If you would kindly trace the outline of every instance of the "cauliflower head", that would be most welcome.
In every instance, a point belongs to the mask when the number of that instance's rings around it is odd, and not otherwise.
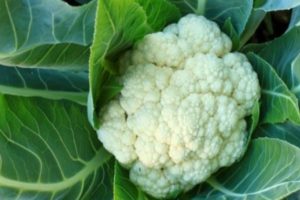
[[[232,44],[228,36],[221,32],[217,24],[201,16],[190,14],[180,19],[178,23],[167,26],[163,31],[147,35],[134,46],[133,50],[127,52],[121,60],[122,65],[126,69],[120,79],[123,85],[121,93],[116,99],[111,101],[101,112],[101,127],[97,132],[100,140],[106,149],[112,153],[118,161],[130,170],[130,179],[144,191],[157,198],[165,198],[175,196],[179,193],[190,189],[197,184],[203,182],[213,173],[221,167],[228,166],[241,157],[245,149],[247,135],[245,117],[251,114],[251,110],[260,95],[260,89],[257,76],[246,57],[240,53],[230,53]]]

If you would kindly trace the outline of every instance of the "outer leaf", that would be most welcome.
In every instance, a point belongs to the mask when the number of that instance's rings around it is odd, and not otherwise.
[[[0,142],[1,150],[0,155],[1,159],[0,172],[0,195],[1,199],[63,199],[67,200],[82,199],[111,199],[111,183],[107,174],[111,169],[108,164],[112,157],[106,152],[97,139],[95,134],[85,117],[85,108],[69,102],[59,101],[51,101],[35,98],[27,98],[4,96],[0,96],[0,103],[1,110],[0,117]]]
[[[207,185],[203,186],[201,194],[194,198],[194,200],[211,199],[233,199],[237,200],[247,199],[252,200],[261,199],[270,200],[281,199],[300,189],[300,149],[284,141],[276,139],[265,138],[263,139],[255,139],[244,157],[240,162],[209,179]]]
[[[129,180],[129,176],[128,171],[123,168],[116,162],[115,161],[114,181],[114,200],[149,200],[153,199],[149,197],[138,188]]]
[[[68,71],[68,72],[52,70],[44,69],[31,69],[14,67],[10,67],[0,66],[0,72],[1,76],[0,81],[0,92],[6,94],[21,96],[35,96],[47,98],[52,99],[67,99],[82,104],[86,104],[87,99],[88,87],[88,74],[85,72],[76,72]]]
[[[267,43],[255,45],[248,45],[243,51],[249,52],[251,51],[256,53],[264,59],[273,66],[277,73],[280,77],[287,85],[290,90],[300,99],[300,58],[297,58],[300,52],[300,27],[295,27],[290,31],[279,38]]]
[[[81,4],[85,4],[91,1],[92,0],[74,0],[77,2]]]
[[[217,22],[222,28],[227,20],[231,19],[232,24],[236,32],[241,35],[244,30],[252,9],[253,0],[233,0],[229,1],[219,0],[182,0],[184,1],[176,0],[168,0],[177,6],[181,10],[182,14],[193,13],[204,15],[210,19]]]
[[[205,16],[206,16],[210,19],[217,22],[221,26],[223,25],[228,18],[230,18],[234,28],[235,28],[236,32],[240,35],[242,34],[246,26],[248,20],[251,14],[253,1],[251,0],[233,0],[229,1],[219,0],[210,0],[206,2],[205,12]]]
[[[86,46],[91,43],[93,30],[93,26],[95,15],[95,0],[89,4],[78,7],[73,7],[60,0],[45,0],[41,1],[33,0],[2,0],[0,3],[0,64],[15,65],[31,67],[45,67],[49,66],[54,67],[62,67],[82,68],[87,67],[88,55],[88,49]]]
[[[286,199],[288,200],[299,200],[300,198],[300,189],[299,191],[293,194]]]
[[[267,12],[281,10],[285,10],[293,8],[299,5],[300,5],[300,1],[298,0],[256,0],[256,5],[255,5],[257,9],[263,10]]]
[[[298,23],[300,19],[300,9],[299,11],[300,5],[300,1],[298,0],[255,0],[255,9],[253,9],[253,13],[256,13],[256,16],[253,17],[253,21],[250,17],[249,23],[249,26],[246,27],[245,32],[241,40],[241,42],[242,46],[243,46],[256,30],[258,26],[261,22],[267,11],[268,12],[282,10],[286,10],[294,8],[293,11],[289,26],[287,30],[287,31],[291,30],[294,26],[298,26],[297,22]]]
[[[288,88],[285,84],[276,73],[272,66],[262,59],[251,52],[249,55],[248,53],[248,58],[252,64],[252,65],[258,76],[262,90],[262,94],[261,101],[262,102],[261,109],[261,123],[274,123],[283,122],[289,119],[295,123],[300,123],[300,114],[298,106],[298,101],[295,95],[291,92],[290,92]]]
[[[44,45],[36,47],[22,53],[11,55],[2,59],[0,59],[0,63],[7,66],[16,66],[30,68],[46,68],[60,70],[87,70],[88,61],[89,55],[89,46],[84,46],[72,44],[57,44],[55,45]]]
[[[89,117],[91,122],[97,127],[98,125],[97,114],[100,108],[104,104],[103,99],[108,99],[107,94],[111,97],[111,94],[117,93],[120,87],[111,81],[111,72],[116,69],[116,60],[121,53],[130,47],[135,42],[146,34],[153,31],[157,31],[164,27],[168,23],[178,19],[180,15],[177,8],[165,0],[121,0],[103,0],[98,2],[97,10],[96,27],[93,45],[91,49],[90,64],[90,79],[91,93],[88,106],[89,106]],[[113,92],[109,91],[103,92],[105,88],[114,88]]]
[[[293,91],[297,96],[299,99],[300,95],[300,82],[299,84],[300,80],[300,53],[294,60],[291,64],[292,70],[292,71],[298,82],[298,85],[293,87],[292,89],[292,93]],[[296,85],[295,82],[294,84]]]
[[[287,141],[292,144],[299,147],[300,149],[300,126],[293,124],[289,122],[285,122],[287,123],[273,124],[267,124],[263,126],[260,126],[255,133],[255,136],[260,137],[268,137],[281,139]]]
[[[291,17],[290,22],[288,29],[289,30],[296,26],[300,26],[300,6],[297,7],[293,9]]]
[[[257,9],[253,9],[250,16],[248,20],[245,28],[241,36],[240,43],[240,47],[243,47],[252,36],[255,32],[265,17],[266,16],[266,12]]]
[[[253,9],[251,16],[248,22],[242,37],[241,40],[241,45],[242,47],[255,32],[259,25],[265,17],[266,13],[267,12],[279,10],[284,10],[294,8],[300,5],[300,1],[298,0],[255,0],[254,3],[255,9]],[[288,30],[289,30],[296,25],[295,24],[299,21],[298,11],[299,13],[298,9],[294,9]]]

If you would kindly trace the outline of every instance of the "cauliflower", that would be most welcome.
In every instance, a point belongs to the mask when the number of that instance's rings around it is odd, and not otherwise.
[[[242,156],[245,149],[247,134],[245,117],[251,114],[251,110],[260,95],[260,89],[257,76],[246,57],[240,53],[230,53],[232,44],[228,36],[221,32],[217,24],[201,16],[190,14],[180,19],[179,23],[169,25],[161,32],[147,35],[135,45],[133,49],[125,54],[121,61],[122,65],[126,69],[120,80],[124,86],[120,95],[103,109],[101,115],[101,127],[97,132],[100,140],[106,149],[112,153],[121,164],[130,170],[130,179],[143,190],[154,197],[159,198],[175,197],[180,192],[189,190],[194,186],[204,181],[219,168],[230,165]]]

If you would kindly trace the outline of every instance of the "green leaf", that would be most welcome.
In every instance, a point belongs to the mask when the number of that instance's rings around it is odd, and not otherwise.
[[[205,16],[212,20],[216,22],[221,26],[223,26],[225,22],[229,17],[235,30],[239,36],[242,34],[245,29],[248,20],[251,14],[253,1],[251,0],[233,0],[229,1],[219,0],[208,0],[205,6]]]
[[[89,52],[88,45],[92,42],[93,27],[95,15],[96,0],[88,4],[78,7],[73,7],[60,0],[43,0],[42,3],[40,1],[28,0],[13,1],[9,0],[2,0],[0,3],[0,64],[16,66],[37,67],[44,67],[83,68],[87,69]]]
[[[38,98],[28,98],[2,95],[0,98],[0,142],[1,150],[0,155],[1,159],[0,166],[0,193],[1,199],[62,199],[66,200],[83,199],[112,199],[111,185],[112,185],[110,177],[112,169],[111,164],[113,164],[112,156],[104,150],[97,138],[86,117],[86,108],[66,101],[51,101]]]
[[[258,137],[265,137],[276,138],[287,141],[288,142],[300,148],[300,126],[298,125],[293,124],[289,122],[284,122],[286,123],[272,124],[267,124],[259,127],[255,133],[255,136]]]
[[[204,13],[205,7],[207,0],[168,0],[172,3],[178,7],[183,15],[185,15],[189,13],[195,13],[199,15],[203,15]]]
[[[113,200],[155,200],[149,197],[133,184],[129,179],[129,175],[128,171],[121,167],[116,160],[115,164],[114,179],[114,196]]]
[[[268,200],[281,199],[300,189],[300,149],[288,143],[281,140],[268,138],[262,138],[253,140],[246,154],[242,160],[229,168],[225,169],[218,174],[210,178],[205,185],[201,188],[200,194],[196,196],[193,200],[228,199],[242,200],[243,199],[264,199]]]
[[[287,10],[295,7],[300,5],[300,1],[298,0],[257,0],[255,3],[256,10],[257,9],[263,10],[267,12],[281,10]]]
[[[87,100],[88,86],[88,73],[86,72],[60,71],[44,69],[34,69],[14,67],[8,67],[0,65],[0,74],[2,74],[0,81],[0,93],[27,97],[32,96],[42,97],[50,99],[67,99],[85,105]]]
[[[299,56],[300,50],[300,27],[296,27],[291,30],[282,36],[268,43],[260,44],[249,45],[244,48],[244,52],[254,52],[264,59],[273,66],[277,73],[280,77],[286,84],[291,91],[296,95],[299,100],[300,96],[300,60]]]
[[[165,26],[171,22],[173,22],[177,21],[180,17],[180,13],[178,9],[173,5],[166,0],[134,0],[142,7],[144,12],[145,12],[147,20],[147,22],[151,28],[151,32],[156,31],[158,31],[165,27]],[[157,12],[153,12],[154,9]]]
[[[262,93],[261,100],[262,103],[261,108],[261,119],[260,123],[274,123],[283,122],[288,119],[296,123],[300,124],[300,114],[298,105],[298,101],[295,95],[291,92],[289,90],[285,83],[284,83],[276,73],[272,66],[258,56],[252,53],[248,53],[248,58],[257,74],[260,82],[261,90],[262,88],[261,95]]]
[[[239,46],[240,39],[239,36],[235,30],[233,26],[230,18],[228,18],[225,22],[222,29],[224,33],[225,33],[231,38],[232,44],[232,51],[238,50]]]
[[[292,12],[291,17],[288,29],[288,31],[292,29],[292,28],[296,26],[300,26],[300,6],[297,7],[292,10]]]
[[[251,115],[251,119],[250,123],[247,124],[250,124],[248,132],[247,146],[248,146],[251,140],[252,136],[252,135],[254,132],[259,122],[260,114],[260,105],[258,101],[256,101],[253,108],[252,109]]]
[[[103,105],[102,99],[106,99],[105,93],[109,92],[110,94],[115,93],[120,86],[113,84],[112,76],[112,72],[116,71],[117,66],[116,62],[121,53],[129,48],[138,40],[148,33],[160,30],[167,24],[177,20],[180,16],[179,10],[172,4],[165,0],[125,0],[121,1],[115,0],[104,0],[98,2],[94,41],[91,48],[90,65],[90,79],[91,93],[88,105],[89,113],[89,119],[96,128],[98,125],[97,114]],[[104,93],[104,88],[114,88],[114,92],[107,91]]]

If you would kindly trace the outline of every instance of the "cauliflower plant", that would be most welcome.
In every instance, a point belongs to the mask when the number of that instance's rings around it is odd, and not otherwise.
[[[260,95],[260,89],[257,76],[246,57],[240,53],[230,53],[232,44],[228,36],[221,32],[217,24],[203,17],[190,14],[180,19],[178,23],[167,26],[163,31],[147,35],[135,45],[133,49],[125,54],[121,63],[126,70],[120,78],[123,88],[120,95],[103,109],[101,115],[101,127],[98,131],[98,136],[105,148],[113,154],[117,160],[130,170],[130,179],[144,191],[157,198],[165,198],[175,196],[180,192],[189,190],[194,186],[204,181],[213,173],[221,167],[228,166],[241,157],[245,149],[247,134],[245,117],[251,114],[251,110]]]

